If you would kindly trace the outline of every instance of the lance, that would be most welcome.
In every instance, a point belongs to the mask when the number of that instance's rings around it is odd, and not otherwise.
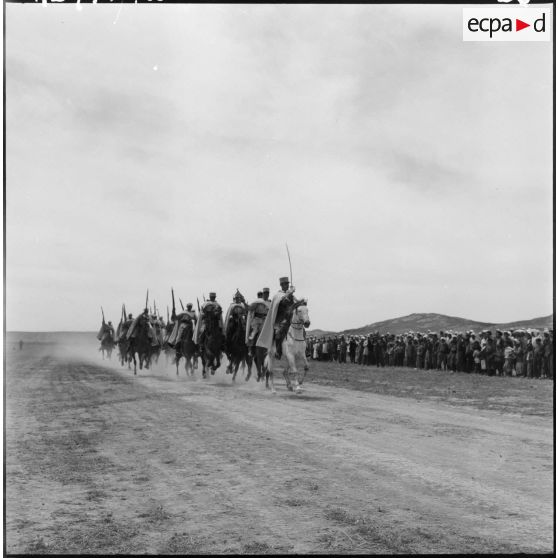
[[[167,304],[167,323],[171,322],[170,321],[169,316],[169,308]]]
[[[124,318],[126,321],[127,315],[125,305],[124,303],[123,306],[124,314]]]
[[[157,310],[155,298],[154,300],[154,313],[157,314]]]
[[[197,300],[198,313],[201,315],[200,305],[199,303],[199,299],[197,296],[196,300]]]
[[[173,314],[175,314],[175,301],[173,288],[171,286],[172,302]]]
[[[182,309],[183,310],[184,310],[184,306],[180,298],[179,297],[179,301],[181,305]]]
[[[103,323],[105,323],[105,319],[104,312],[102,307],[101,305],[102,315],[102,319]]]
[[[147,288],[146,299],[145,308],[148,308],[148,296],[149,292]]]
[[[288,256],[290,272],[290,278],[291,286],[293,282],[292,271],[292,267],[290,254],[287,242],[286,245],[286,247]]]

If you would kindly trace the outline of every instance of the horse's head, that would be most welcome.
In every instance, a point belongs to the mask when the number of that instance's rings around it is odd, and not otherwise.
[[[292,321],[294,322],[303,323],[304,327],[307,328],[310,326],[310,321],[308,311],[307,303],[306,299],[302,299],[294,304],[293,309]]]

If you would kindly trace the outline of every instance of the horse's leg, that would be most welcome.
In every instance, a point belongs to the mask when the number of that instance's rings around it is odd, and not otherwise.
[[[242,360],[241,358],[237,358],[234,366],[233,379],[234,382],[236,377],[236,376],[240,367]]]
[[[309,369],[309,366],[306,354],[306,351],[304,351],[303,354],[303,358],[304,364],[302,378],[300,382],[300,385],[301,387],[305,379],[306,374]]]
[[[245,362],[248,370],[247,375],[245,379],[247,381],[250,379],[252,370],[253,362],[253,357],[248,353],[245,358]]]
[[[289,349],[289,345],[285,339],[282,344],[283,355],[285,356],[288,364],[286,369],[283,370],[283,374],[285,378],[288,391],[293,391],[293,387],[290,378],[290,372],[294,370],[296,374],[296,366],[294,361],[294,357]]]
[[[176,370],[176,374],[178,377],[179,373],[179,365],[180,357],[178,352],[177,350],[175,357]]]
[[[265,359],[263,365],[266,372],[266,389],[271,389],[272,394],[276,394],[274,383],[273,371],[275,366],[275,360],[273,356],[269,352],[267,359],[267,370],[266,368]]]
[[[207,378],[206,365],[206,358],[204,353],[203,350],[201,354],[202,370],[202,378]]]

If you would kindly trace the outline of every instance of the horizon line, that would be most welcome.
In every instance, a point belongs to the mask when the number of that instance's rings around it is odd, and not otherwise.
[[[553,311],[549,314],[525,319],[513,320],[505,322],[490,322],[477,320],[433,312],[412,312],[412,313],[392,318],[381,320],[360,326],[346,328],[338,331],[345,331],[364,328],[372,326],[376,324],[392,320],[395,320],[415,315],[435,315],[450,318],[454,318],[467,321],[490,325],[498,325],[549,318],[554,316]],[[84,333],[82,334],[96,333],[98,330],[5,330],[5,334],[22,333]],[[330,331],[319,327],[313,329],[325,331]]]

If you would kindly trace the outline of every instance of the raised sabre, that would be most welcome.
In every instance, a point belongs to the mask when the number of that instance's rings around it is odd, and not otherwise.
[[[102,315],[102,319],[103,323],[105,323],[105,319],[104,312],[102,307],[101,305]]]
[[[148,308],[148,294],[149,292],[147,288],[146,299],[145,308]]]
[[[181,305],[183,312],[184,310],[184,306],[179,296],[179,301]]]
[[[288,245],[286,242],[286,248],[288,256],[290,272],[290,281],[291,285],[293,284],[292,269],[291,259],[289,250]]]

